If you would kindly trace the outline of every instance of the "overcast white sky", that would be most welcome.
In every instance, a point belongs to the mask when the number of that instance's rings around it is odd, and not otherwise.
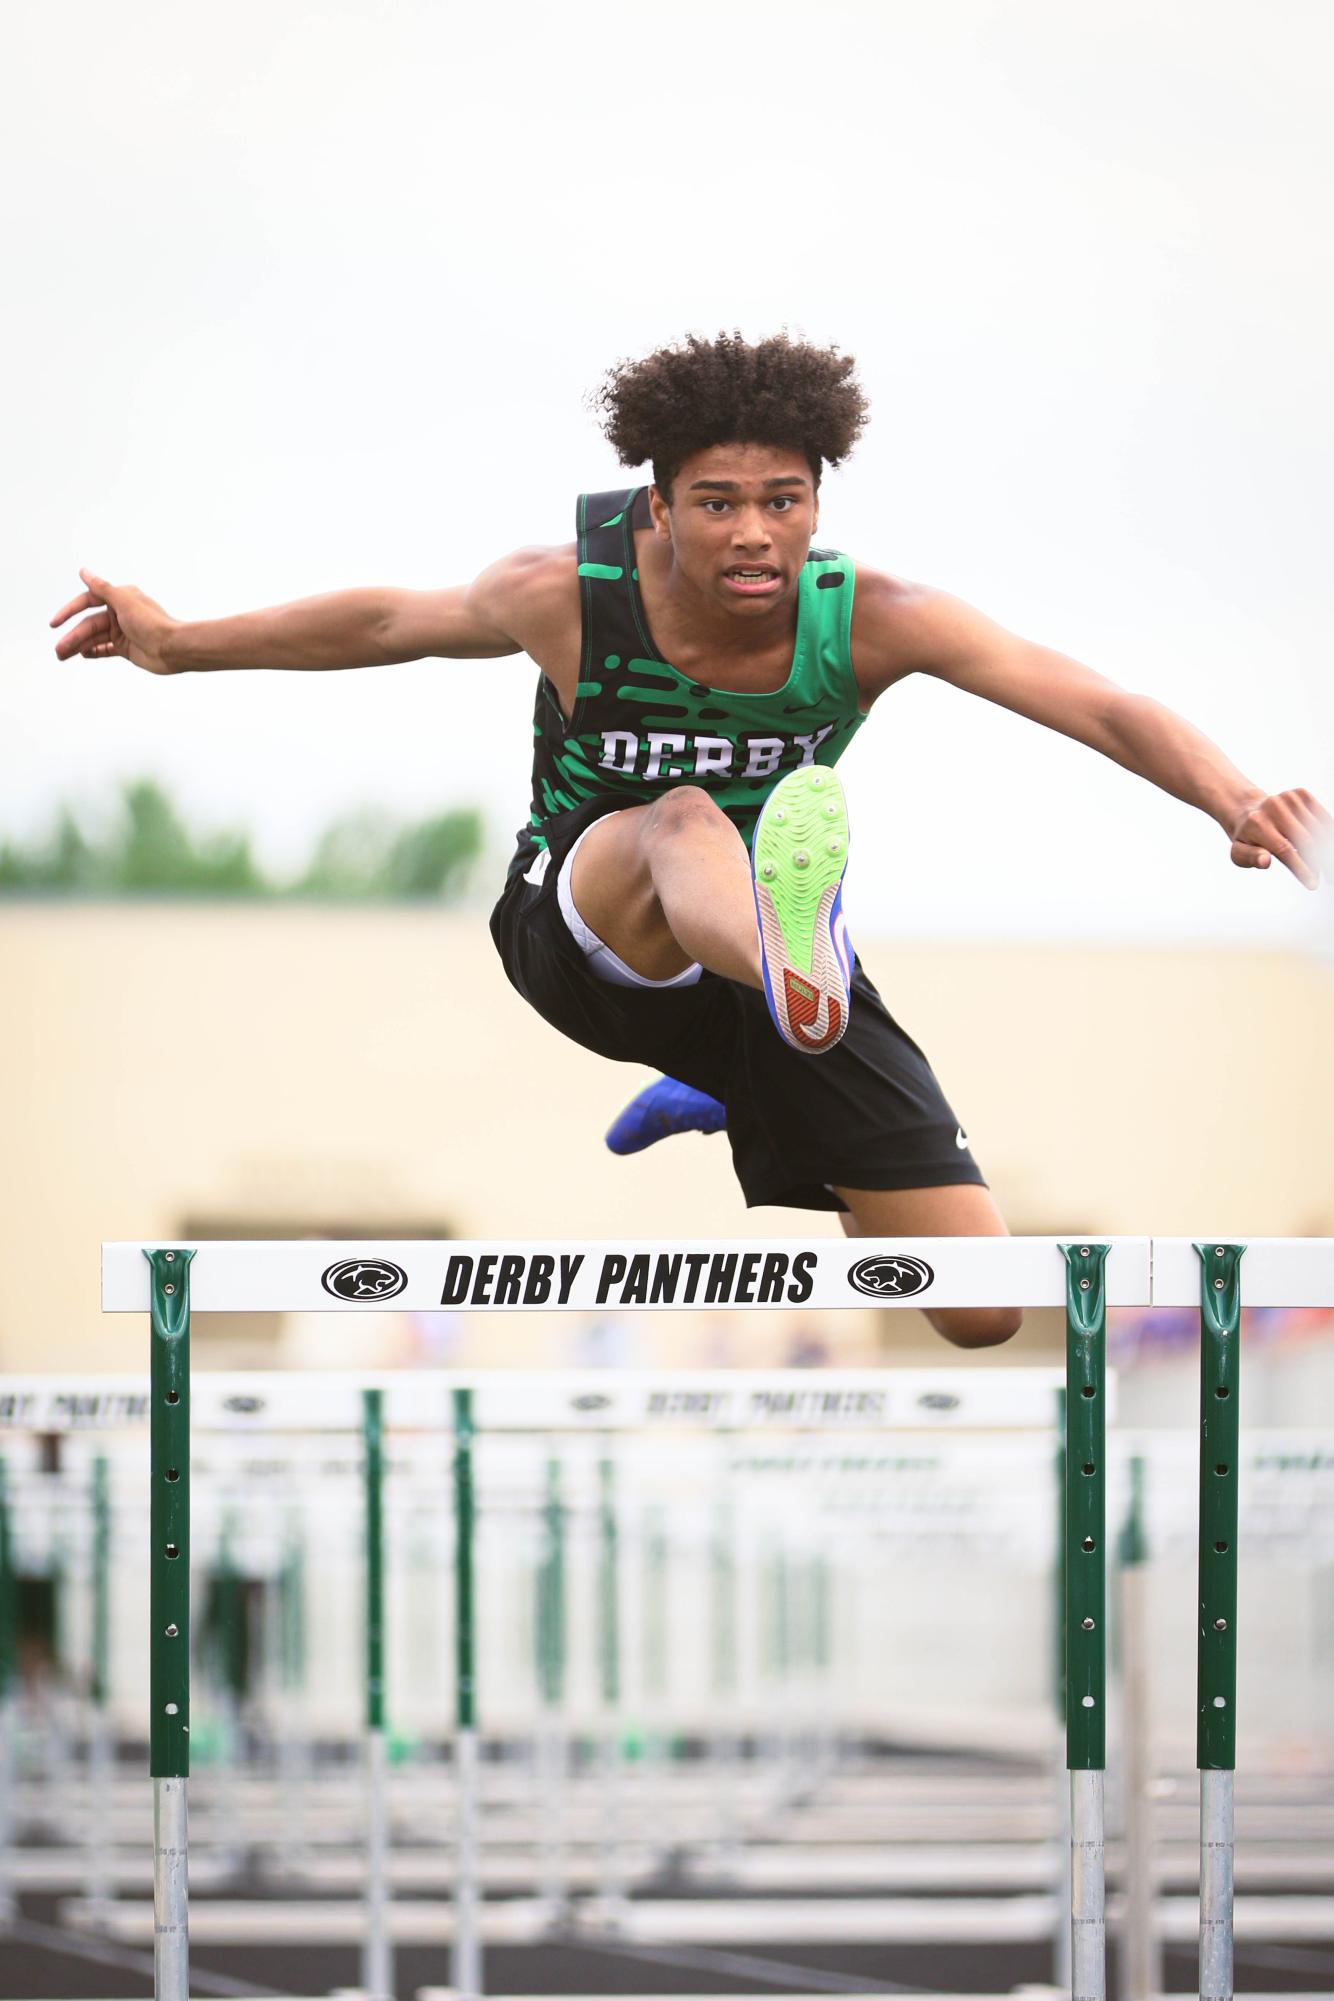
[[[1334,700],[1328,663],[1331,584],[1331,70],[1334,12],[1324,1],[1126,0],[1100,10],[1056,0],[892,0],[725,8],[707,0],[620,0],[614,8],[245,0],[207,11],[147,0],[128,8],[48,2],[6,12],[3,171],[3,599],[0,603],[0,831],[35,832],[61,797],[105,805],[121,777],[156,773],[204,823],[251,823],[270,862],[296,862],[318,824],[362,801],[413,813],[483,803],[499,858],[526,811],[533,669],[525,662],[434,663],[342,676],[233,675],[155,681],[122,664],[55,663],[45,622],[86,562],[188,616],[212,615],[348,584],[458,582],[515,543],[569,539],[575,492],[622,478],[582,402],[606,364],[689,330],[791,328],[856,353],[874,406],[858,456],[827,484],[821,537],[870,562],[951,587],[1007,622],[1183,709],[1267,787],[1306,783],[1334,805]],[[926,683],[886,699],[845,761],[854,815],[853,932],[1170,936],[1330,945],[1332,894],[1232,868],[1213,825],[1069,743]]]

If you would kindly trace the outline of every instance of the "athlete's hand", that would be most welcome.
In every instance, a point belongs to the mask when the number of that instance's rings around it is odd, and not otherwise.
[[[1231,827],[1231,858],[1238,867],[1268,868],[1275,858],[1291,871],[1306,889],[1313,890],[1319,886],[1321,867],[1334,872],[1334,820],[1315,797],[1305,789],[1293,789],[1252,802]]]
[[[49,624],[55,629],[81,613],[93,613],[60,639],[55,649],[58,659],[123,657],[154,675],[178,671],[167,658],[167,646],[179,623],[135,586],[111,584],[85,568],[78,572],[86,588],[54,615]]]

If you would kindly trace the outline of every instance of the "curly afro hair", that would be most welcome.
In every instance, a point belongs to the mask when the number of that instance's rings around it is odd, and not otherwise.
[[[867,400],[855,376],[855,359],[838,351],[792,340],[785,332],[750,345],[737,333],[721,333],[712,341],[694,335],[636,361],[623,361],[610,370],[592,400],[610,443],[627,466],[651,462],[654,483],[670,501],[672,483],[686,458],[720,443],[747,442],[802,449],[818,487],[823,464],[837,465],[848,455],[866,423]]]

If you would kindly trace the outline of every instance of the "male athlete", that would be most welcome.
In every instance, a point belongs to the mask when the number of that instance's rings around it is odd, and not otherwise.
[[[514,553],[465,586],[431,592],[356,589],[216,621],[178,622],[140,591],[80,572],[86,588],[51,621],[89,614],[56,645],[59,658],[123,656],[154,674],[233,668],[338,669],[434,657],[476,658],[525,653],[538,665],[533,801],[491,928],[511,983],[552,1024],[587,1048],[664,1073],[611,1135],[620,1151],[674,1129],[724,1120],[746,1201],[839,1210],[849,1235],[1001,1235],[1006,1227],[923,1054],[892,1019],[850,949],[840,907],[849,830],[835,762],[878,698],[911,673],[929,673],[1088,745],[1218,821],[1238,866],[1266,868],[1277,857],[1310,889],[1329,816],[1305,790],[1266,795],[1188,722],[1064,656],[1010,634],[955,598],[813,547],[822,471],[846,458],[866,420],[850,357],[780,336],[754,344],[723,336],[685,342],[612,370],[599,396],[608,437],[626,466],[652,465],[652,485],[580,498],[575,543]],[[965,1347],[1004,1341],[1020,1324],[1017,1310],[938,1309],[928,1316],[946,1337]]]

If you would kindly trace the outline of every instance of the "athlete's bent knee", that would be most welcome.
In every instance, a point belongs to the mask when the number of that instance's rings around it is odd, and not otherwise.
[[[646,839],[673,838],[727,818],[705,788],[681,784],[660,797],[646,811],[644,832]]]
[[[963,1348],[980,1348],[1000,1345],[1012,1338],[1020,1329],[1024,1317],[1020,1308],[1001,1308],[983,1309],[961,1308],[957,1309],[939,1309],[929,1316],[937,1331],[953,1344]]]

